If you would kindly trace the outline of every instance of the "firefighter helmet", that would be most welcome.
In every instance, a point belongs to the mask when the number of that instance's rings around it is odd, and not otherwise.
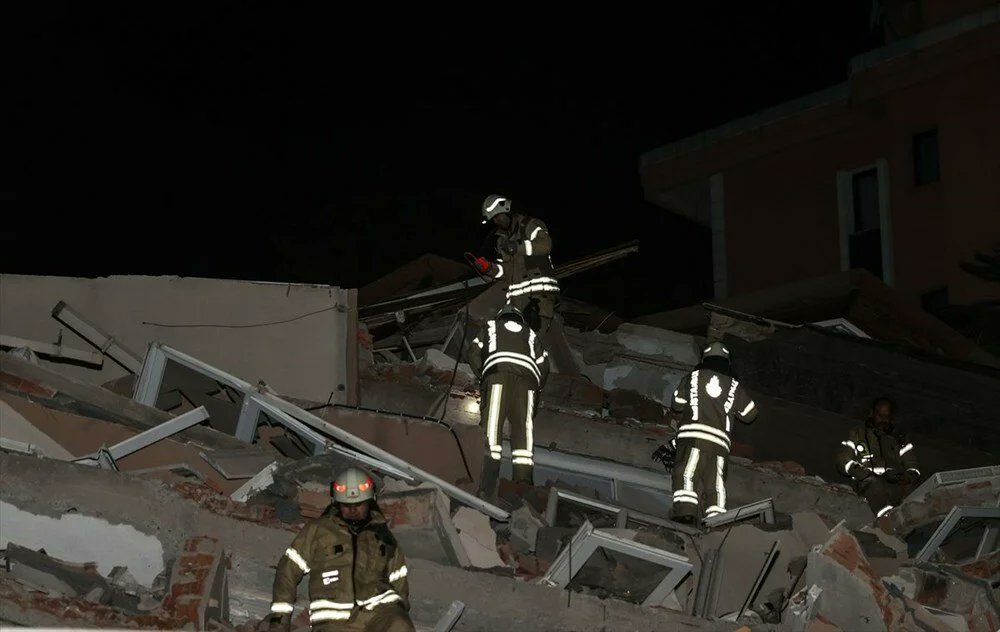
[[[364,502],[374,498],[374,481],[369,474],[357,468],[351,467],[339,473],[332,484],[332,495],[336,503],[353,504]]]
[[[503,322],[504,328],[515,333],[521,331],[525,321],[524,314],[517,307],[510,303],[506,303],[498,312],[497,319]]]
[[[487,197],[482,204],[483,222],[485,224],[498,214],[511,212],[511,202],[509,198],[494,194]]]
[[[730,353],[727,347],[720,342],[713,342],[703,350],[703,359],[711,357],[720,357],[729,360],[730,358]]]

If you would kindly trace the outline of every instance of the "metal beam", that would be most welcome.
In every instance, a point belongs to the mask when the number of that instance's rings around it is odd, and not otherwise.
[[[99,369],[103,367],[103,355],[96,353],[68,348],[60,344],[45,343],[38,341],[0,334],[0,348],[9,349],[24,347],[30,349],[44,359],[56,362],[71,362],[85,365],[90,368]]]
[[[415,479],[437,485],[449,496],[498,520],[505,521],[509,519],[510,513],[487,502],[409,463],[299,407],[280,397],[263,384],[258,388],[253,387],[247,382],[218,369],[204,362],[161,343],[157,342],[150,345],[146,363],[151,367],[148,372],[145,364],[136,385],[135,399],[142,397],[153,402],[157,398],[164,368],[167,360],[173,361],[242,392],[245,397],[253,397],[268,415],[275,414],[283,423],[292,418],[317,432],[312,433],[314,441],[320,434],[332,437],[365,454],[407,473]],[[278,416],[277,411],[284,412],[286,416]]]
[[[209,415],[204,407],[199,407],[174,418],[116,444],[107,449],[108,454],[116,461],[172,435],[187,429],[207,419]]]
[[[115,339],[79,314],[64,301],[59,301],[51,312],[52,317],[64,325],[100,351],[100,353],[109,357],[123,368],[133,374],[138,374],[142,366],[142,361],[139,355],[119,343]]]

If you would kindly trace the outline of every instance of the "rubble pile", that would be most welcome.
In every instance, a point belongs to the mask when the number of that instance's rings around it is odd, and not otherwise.
[[[667,403],[680,378],[693,367],[704,338],[625,323],[608,333],[565,329],[565,341],[580,365],[577,373],[554,373],[546,384],[535,419],[535,486],[511,483],[508,452],[495,499],[477,494],[484,455],[475,378],[451,344],[411,348],[416,357],[381,352],[379,329],[355,322],[354,344],[367,348],[334,371],[331,391],[288,392],[273,385],[282,357],[259,364],[260,373],[230,373],[226,353],[239,355],[243,344],[277,348],[265,335],[224,342],[181,330],[173,340],[119,338],[115,345],[147,346],[146,358],[129,361],[108,341],[83,339],[125,359],[131,370],[109,375],[91,365],[72,368],[19,351],[0,354],[0,624],[35,626],[251,630],[268,617],[275,564],[303,525],[330,510],[333,473],[352,465],[373,473],[379,506],[408,560],[412,617],[420,630],[432,630],[456,600],[465,607],[453,630],[525,629],[530,630],[947,630],[975,632],[1000,629],[1000,549],[1000,467],[942,453],[909,496],[880,520],[829,465],[846,420],[837,413],[762,394],[762,421],[751,432],[738,429],[727,482],[728,512],[696,527],[671,520],[671,477],[649,455],[672,434]],[[795,420],[804,425],[827,447],[789,445],[780,433]],[[300,586],[293,627],[308,628],[308,597]],[[424,339],[446,338],[448,327],[427,325]],[[750,345],[768,341],[757,330]]]

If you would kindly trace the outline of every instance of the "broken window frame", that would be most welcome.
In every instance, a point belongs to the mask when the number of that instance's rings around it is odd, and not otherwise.
[[[706,527],[713,528],[750,518],[760,516],[764,524],[775,524],[773,498],[767,498],[762,500],[747,504],[709,517],[705,517],[703,521]]]
[[[917,562],[930,562],[933,555],[942,545],[950,534],[959,524],[963,518],[983,518],[1000,520],[1000,507],[954,506],[922,548],[913,559]],[[973,560],[977,560],[990,553],[996,548],[997,539],[1000,534],[1000,525],[987,525]],[[961,559],[960,563],[967,561]]]
[[[549,490],[549,494],[546,508],[545,519],[548,526],[556,526],[556,518],[559,500],[563,500],[611,514],[617,518],[615,528],[628,528],[629,523],[637,523],[643,525],[660,527],[666,529],[696,535],[700,533],[697,529],[654,516],[631,510],[625,507],[597,499],[588,497],[553,486]]]
[[[628,488],[657,498],[656,506],[666,508],[668,515],[672,502],[672,483],[669,477],[643,469],[619,463],[573,453],[564,452],[534,445],[535,481],[541,485],[545,481],[539,477],[539,469],[559,471],[584,478],[601,481],[611,497],[600,502],[622,504],[623,489]],[[502,473],[510,467],[510,442],[505,439],[502,444]],[[649,513],[642,514],[630,511],[630,516],[647,515],[653,518]]]
[[[435,485],[452,498],[501,521],[509,521],[510,513],[476,496],[377,447],[278,396],[263,383],[256,387],[213,366],[159,342],[149,344],[144,364],[133,389],[133,400],[155,408],[159,396],[168,361],[174,362],[220,383],[227,385],[243,394],[243,406],[237,428],[237,437],[252,442],[260,412],[273,414],[277,420],[298,432],[304,432],[317,444],[322,441],[324,450],[330,449],[331,442],[326,436],[368,455],[378,462],[405,472],[414,479]]]
[[[560,588],[566,588],[573,578],[599,548],[606,549],[662,565],[670,569],[667,574],[642,602],[643,606],[660,606],[692,570],[693,565],[688,558],[654,547],[625,539],[596,528],[586,519],[570,542],[555,559],[547,572],[538,582]],[[570,565],[573,559],[583,561],[576,565]]]

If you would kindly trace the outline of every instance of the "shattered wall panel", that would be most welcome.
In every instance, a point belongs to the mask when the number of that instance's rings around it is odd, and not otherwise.
[[[95,452],[102,447],[109,447],[136,435],[135,431],[118,424],[49,409],[29,401],[7,394],[0,394],[0,398],[30,419],[35,426],[50,436],[75,457],[81,457]],[[124,457],[117,461],[118,467],[124,471],[143,469],[183,463],[195,470],[215,489],[226,494],[233,493],[244,481],[226,479],[201,457],[199,447],[166,438]]]
[[[62,329],[67,344],[91,348],[50,315],[54,306],[62,299],[125,346],[142,355],[155,339],[198,357],[229,372],[252,380],[263,379],[278,391],[293,396],[326,402],[332,393],[336,402],[346,397],[348,387],[346,343],[357,336],[347,337],[348,291],[334,286],[271,283],[164,276],[113,276],[94,279],[3,274],[0,278],[3,290],[0,300],[0,319],[4,333],[42,341],[55,341]],[[126,374],[115,362],[106,362],[102,371],[64,365],[58,367],[69,375],[98,385]]]
[[[76,563],[97,562],[100,573],[105,576],[116,566],[127,566],[138,582],[148,587],[164,568],[164,547],[158,538],[139,531],[133,526],[94,516],[75,513],[66,513],[58,517],[33,512],[0,499],[0,547],[4,548],[11,542],[35,550],[44,548],[49,555]]]

